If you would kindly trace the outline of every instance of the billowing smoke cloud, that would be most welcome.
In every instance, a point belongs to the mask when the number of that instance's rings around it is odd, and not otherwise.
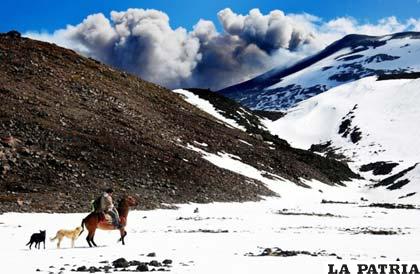
[[[54,42],[60,45],[74,49],[85,55],[98,59],[106,63],[138,75],[144,79],[172,88],[181,87],[206,87],[217,89],[243,81],[266,71],[276,66],[287,66],[308,55],[314,53],[334,41],[349,33],[358,33],[374,35],[380,35],[407,30],[420,30],[420,20],[410,19],[403,23],[399,22],[394,16],[380,20],[377,24],[360,24],[352,18],[339,18],[327,22],[308,14],[285,14],[278,9],[264,15],[257,9],[253,9],[246,15],[237,14],[228,8],[217,13],[223,30],[219,33],[212,21],[200,20],[190,32],[183,28],[172,29],[169,23],[169,18],[165,13],[155,10],[131,9],[121,12],[112,11],[109,19],[100,13],[88,16],[84,21],[75,26],[68,26],[51,34],[33,32],[25,34],[33,38]]]
[[[134,73],[150,81],[170,86],[179,86],[184,79],[188,79],[201,58],[199,40],[188,34],[186,30],[182,28],[174,30],[169,26],[169,19],[167,15],[159,11],[153,10],[131,9],[124,12],[111,12],[111,22],[101,14],[90,15],[80,24],[74,27],[69,25],[63,33],[68,40],[77,45],[81,45],[87,49],[84,53],[112,65]]]
[[[223,27],[224,33],[218,33],[213,23],[209,21],[200,20],[191,33],[192,37],[197,37],[200,42],[200,51],[202,58],[194,71],[193,76],[189,80],[189,84],[196,86],[217,88],[234,84],[248,79],[276,66],[295,62],[304,56],[297,51],[299,47],[310,42],[313,38],[312,17],[286,16],[280,11],[274,11],[267,15],[263,15],[258,9],[254,9],[246,16],[233,13],[231,9],[224,9],[218,13],[218,17]]]
[[[282,11],[278,10],[272,11],[268,15],[264,15],[257,9],[251,10],[247,16],[234,14],[230,9],[224,9],[218,13],[219,19],[223,26],[225,31],[229,34],[238,36],[249,44],[254,44],[266,52],[270,53],[280,48],[284,48],[293,50],[303,43],[310,42],[314,30],[311,26],[312,20],[317,18],[309,16],[300,18],[296,16],[286,16]]]

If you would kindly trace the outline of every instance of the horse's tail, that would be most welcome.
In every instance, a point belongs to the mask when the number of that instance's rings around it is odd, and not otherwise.
[[[50,237],[50,241],[53,241],[57,239],[57,234],[55,237],[51,238]]]
[[[81,223],[82,230],[81,231],[79,234],[79,236],[84,232],[84,228],[85,220],[87,218],[84,218]]]

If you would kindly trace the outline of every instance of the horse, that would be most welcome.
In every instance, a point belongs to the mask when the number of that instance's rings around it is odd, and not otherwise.
[[[87,217],[83,219],[81,224],[82,230],[79,235],[83,233],[85,226],[88,231],[88,235],[86,239],[90,247],[94,246],[97,247],[96,243],[94,241],[94,237],[96,229],[109,230],[117,230],[114,225],[106,221],[101,221],[100,215],[101,213],[95,212],[91,212]],[[128,233],[124,230],[127,223],[127,218],[130,207],[138,205],[137,201],[134,197],[130,196],[126,196],[119,201],[117,206],[117,210],[120,216],[120,220],[121,228],[119,228],[121,238],[117,242],[121,241],[124,246],[125,244],[124,239]]]

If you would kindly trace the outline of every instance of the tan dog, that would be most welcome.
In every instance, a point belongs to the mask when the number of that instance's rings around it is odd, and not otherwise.
[[[60,248],[61,241],[62,241],[64,237],[71,239],[71,246],[73,249],[75,240],[79,237],[81,230],[82,232],[82,227],[78,226],[80,227],[77,227],[73,230],[66,230],[64,229],[58,230],[55,237],[50,239],[51,241],[58,240],[57,244],[57,248]]]

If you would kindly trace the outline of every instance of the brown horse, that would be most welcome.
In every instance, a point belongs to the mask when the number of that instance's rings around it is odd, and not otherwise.
[[[90,247],[97,246],[94,241],[94,237],[96,229],[109,230],[117,230],[114,225],[106,221],[101,221],[100,214],[102,213],[91,212],[87,217],[83,219],[81,224],[82,230],[79,235],[83,233],[85,225],[88,231],[88,235],[86,239]],[[125,227],[127,223],[127,218],[130,206],[137,206],[138,204],[135,198],[131,196],[126,196],[119,201],[117,206],[117,210],[120,216],[120,220],[121,228],[119,229],[121,237],[118,241],[121,241],[124,246],[125,244],[124,239],[127,234]]]

